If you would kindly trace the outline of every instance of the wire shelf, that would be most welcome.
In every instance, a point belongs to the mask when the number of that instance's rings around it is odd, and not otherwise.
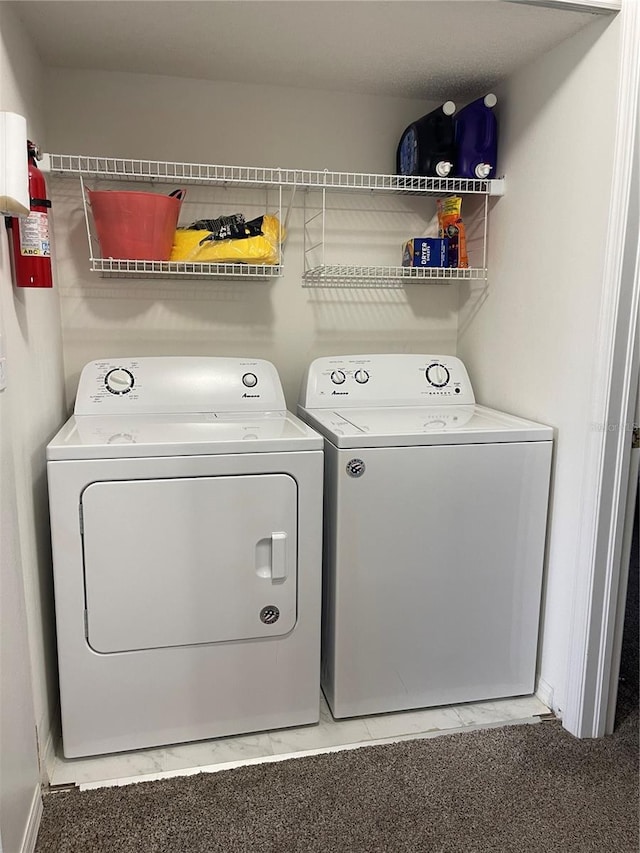
[[[493,195],[504,195],[504,179],[485,180],[458,178],[409,177],[385,174],[298,170],[258,167],[214,165],[59,154],[45,154],[41,166],[42,170],[61,177],[82,176],[111,180],[156,182],[253,187],[257,188],[284,186],[312,189],[330,189],[350,192],[367,191],[383,191],[391,193],[417,193],[432,194],[455,193]]]
[[[178,277],[191,278],[212,278],[234,280],[259,280],[275,278],[283,275],[283,265],[265,265],[200,263],[90,258],[90,271],[99,272],[104,278],[170,278]]]
[[[408,283],[446,284],[454,281],[465,280],[485,280],[488,272],[482,268],[427,268],[387,266],[368,267],[362,266],[324,265],[306,271],[303,275],[303,287],[309,288],[326,287],[345,287],[349,288],[366,287],[401,287]]]
[[[486,249],[482,267],[470,269],[324,265],[324,219],[326,191],[369,192],[434,195],[453,193],[484,195],[484,246],[486,242],[488,197],[504,195],[504,179],[488,179],[412,177],[386,174],[296,170],[275,168],[217,165],[62,154],[44,154],[41,170],[60,177],[79,176],[82,187],[84,176],[113,181],[171,183],[271,189],[277,187],[281,195],[278,210],[282,211],[282,192],[285,187],[291,190],[285,225],[288,221],[296,189],[319,190],[321,194],[321,236],[311,247],[307,247],[307,227],[313,216],[305,221],[305,271],[302,278],[302,287],[401,287],[408,283],[447,284],[457,280],[487,280]],[[103,277],[138,278],[180,277],[243,280],[263,280],[283,276],[282,264],[267,266],[260,265],[143,261],[91,258],[90,269]],[[309,252],[313,249],[321,249],[320,267],[310,262]],[[83,190],[90,254],[95,254]]]

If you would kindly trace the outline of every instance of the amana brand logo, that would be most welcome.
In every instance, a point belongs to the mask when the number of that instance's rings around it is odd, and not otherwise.
[[[251,394],[245,393],[241,396],[244,398],[260,398],[261,395],[259,394]]]
[[[338,392],[340,391],[333,390],[332,393],[334,395],[341,395],[346,396],[350,393],[348,391],[342,392]]]
[[[364,474],[365,470],[365,464],[363,460],[357,458],[353,458],[347,463],[346,468],[348,475],[355,478],[360,477]]]

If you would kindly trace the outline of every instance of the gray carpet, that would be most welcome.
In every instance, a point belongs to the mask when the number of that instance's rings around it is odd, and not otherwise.
[[[35,853],[227,853],[446,853],[533,853],[638,853],[638,706],[630,708],[611,737],[595,741],[580,741],[567,734],[556,721],[475,731],[246,767],[214,773],[84,792],[48,794]]]

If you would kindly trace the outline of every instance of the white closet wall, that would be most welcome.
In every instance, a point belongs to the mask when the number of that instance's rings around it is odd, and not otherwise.
[[[593,24],[510,79],[500,92],[501,168],[507,176],[507,193],[492,206],[488,292],[461,293],[458,353],[468,366],[479,398],[488,404],[555,426],[556,438],[540,667],[544,693],[551,685],[555,709],[562,709],[565,700],[566,660],[576,564],[583,464],[588,431],[598,427],[588,421],[601,298],[603,265],[615,138],[619,21],[596,19]]]
[[[7,853],[23,849],[24,834],[33,843],[40,807],[40,795],[37,735],[43,750],[49,738],[57,702],[57,687],[47,498],[44,447],[64,415],[59,304],[57,291],[16,290],[12,282],[7,241],[3,222],[0,238],[0,326],[6,357],[7,388],[0,394],[0,824],[0,845]],[[28,135],[44,145],[43,69],[13,11],[0,3],[0,108],[27,116]]]

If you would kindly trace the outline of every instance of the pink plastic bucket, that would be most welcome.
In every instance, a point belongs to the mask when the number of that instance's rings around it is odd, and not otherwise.
[[[87,189],[90,204],[103,259],[169,260],[182,202],[187,190],[175,190],[169,196],[154,193],[131,191],[93,191]]]

